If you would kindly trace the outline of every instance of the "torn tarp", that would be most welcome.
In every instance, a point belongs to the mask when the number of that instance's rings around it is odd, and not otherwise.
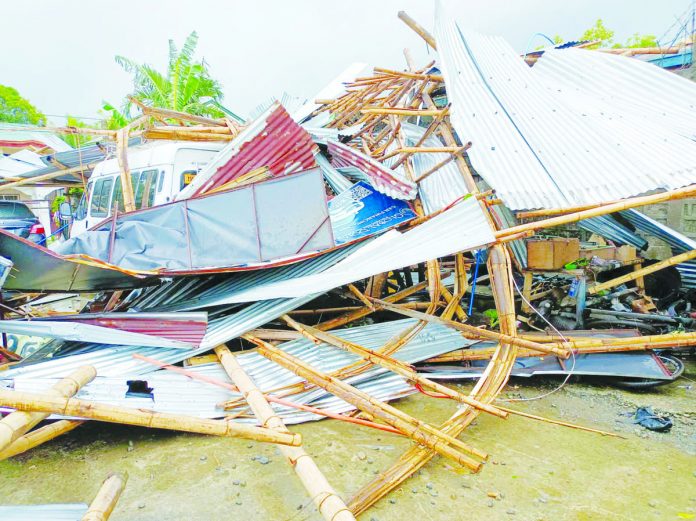
[[[0,229],[0,255],[12,261],[14,265],[2,289],[46,292],[51,291],[94,291],[104,289],[129,289],[149,284],[144,275],[135,273],[86,257],[65,257],[10,233]]]
[[[334,247],[323,179],[320,169],[315,169],[233,190],[175,202],[118,216],[102,223],[97,229],[88,231],[70,239],[55,249],[62,254],[85,254],[122,267],[137,271],[156,271],[161,274],[203,271],[223,271],[227,268],[261,266],[274,262],[292,262]]]

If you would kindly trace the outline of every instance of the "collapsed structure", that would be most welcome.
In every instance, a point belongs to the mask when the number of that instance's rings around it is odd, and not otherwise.
[[[548,51],[531,68],[502,39],[467,33],[438,5],[434,37],[403,16],[438,53],[438,61],[419,68],[406,54],[407,70],[350,68],[313,100],[289,112],[278,102],[244,125],[141,106],[144,116],[114,134],[121,179],[107,196],[108,216],[99,225],[48,250],[0,230],[0,255],[9,260],[5,267],[6,314],[0,332],[50,338],[32,353],[0,350],[8,363],[0,374],[0,404],[10,413],[1,423],[9,434],[0,440],[0,457],[11,457],[93,419],[279,443],[325,519],[353,519],[438,455],[478,472],[489,454],[459,438],[481,412],[502,419],[520,413],[495,402],[511,374],[607,374],[597,367],[623,368],[622,376],[667,381],[676,375],[653,350],[696,346],[690,294],[671,299],[651,291],[645,277],[675,265],[687,283],[696,255],[693,242],[636,211],[637,207],[696,195],[696,85],[646,63],[575,49]],[[349,501],[340,498],[286,426],[327,416],[409,437],[415,444]],[[126,153],[131,138],[227,142],[170,203],[138,209]],[[454,400],[452,417],[439,426],[430,425],[386,403],[417,391]],[[667,239],[676,256],[651,264],[635,252],[647,246],[641,230]],[[573,223],[604,238],[605,245],[545,237],[545,230]],[[88,294],[79,313],[46,312],[47,300],[73,299],[73,293]],[[478,380],[468,395],[437,382],[438,374]],[[89,365],[97,374],[65,392],[60,382]],[[594,90],[600,76],[617,88],[608,94]],[[680,299],[685,308],[657,314]],[[47,417],[58,421],[30,430]],[[670,291],[681,291],[681,277]]]

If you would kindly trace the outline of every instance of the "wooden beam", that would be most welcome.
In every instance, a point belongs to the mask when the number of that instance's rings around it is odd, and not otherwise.
[[[120,178],[125,212],[130,212],[136,210],[135,206],[133,190],[128,162],[127,153],[129,129],[128,125],[117,132],[117,146],[116,155],[121,173]]]

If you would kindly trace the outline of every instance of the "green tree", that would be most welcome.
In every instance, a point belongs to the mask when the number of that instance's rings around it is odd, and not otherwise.
[[[73,148],[78,148],[89,142],[92,138],[88,135],[84,134],[64,134],[60,137]],[[68,115],[66,118],[66,126],[80,128],[88,128],[88,125],[83,121],[73,116]]]
[[[635,33],[633,36],[629,37],[625,45],[626,48],[638,48],[655,47],[659,47],[659,44],[655,35],[650,34],[640,35],[639,33]]]
[[[27,100],[21,96],[17,90],[8,86],[0,85],[0,121],[4,122],[37,125],[46,125],[46,116]]]
[[[205,60],[195,61],[194,56],[198,40],[197,34],[194,30],[186,39],[182,48],[178,50],[173,40],[169,40],[169,58],[167,70],[163,74],[147,64],[141,64],[122,56],[115,56],[116,62],[127,72],[133,75],[134,89],[131,96],[147,105],[162,108],[215,118],[225,116],[217,107],[203,102],[211,98],[219,100],[223,97],[221,85],[210,76]],[[116,110],[113,104],[105,103],[103,109],[112,115],[107,125],[120,125],[125,120],[131,119],[131,103],[127,101],[121,111]]]
[[[587,48],[595,49],[602,47],[608,47],[612,45],[615,32],[607,28],[604,24],[602,19],[597,19],[594,25],[585,31],[580,38],[582,40],[597,41],[598,43]]]

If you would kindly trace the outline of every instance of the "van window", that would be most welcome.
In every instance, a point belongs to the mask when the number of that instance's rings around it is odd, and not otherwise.
[[[87,216],[87,211],[88,203],[93,185],[93,181],[89,181],[85,190],[76,209],[75,214],[75,220],[84,220]]]
[[[117,212],[121,213],[125,211],[121,180],[120,174],[115,180],[115,184],[114,188],[112,201],[111,205],[111,209],[117,208]]]
[[[109,212],[109,200],[111,195],[111,191],[113,183],[113,178],[104,178],[96,181],[93,195],[90,207],[90,214],[94,217],[105,217]]]
[[[162,192],[164,181],[165,172],[164,171],[160,171],[159,176],[157,192],[160,193]]]
[[[134,189],[135,209],[148,208],[154,204],[154,200],[156,185],[156,179],[158,171],[155,169],[141,172],[136,186]]]

